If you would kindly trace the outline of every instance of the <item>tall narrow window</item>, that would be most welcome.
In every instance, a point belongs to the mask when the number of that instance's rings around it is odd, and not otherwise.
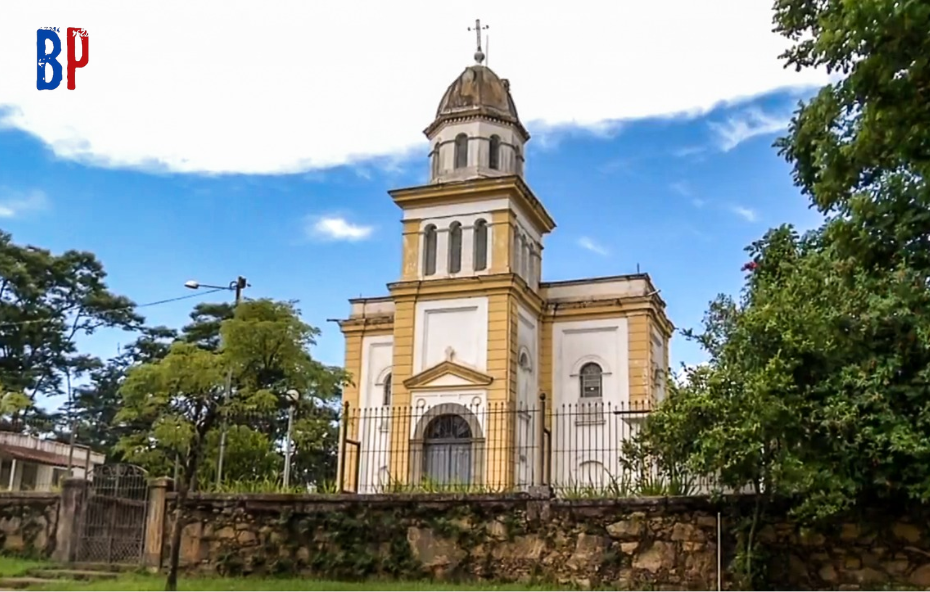
[[[512,257],[513,261],[512,273],[519,274],[521,267],[521,244],[519,235],[516,231],[516,229],[514,229],[515,234],[514,235],[513,245],[512,247],[513,253]]]
[[[432,168],[432,174],[433,178],[437,178],[440,174],[440,147],[441,143],[437,142],[435,146],[431,156],[432,160],[431,164]]]
[[[514,146],[514,170],[517,175],[523,175],[523,160],[519,146]]]
[[[527,273],[526,278],[527,282],[531,287],[534,286],[535,272],[535,253],[531,246],[527,252]]]
[[[489,157],[489,168],[497,171],[500,167],[500,145],[501,141],[500,137],[496,135],[492,135],[490,138]]]
[[[456,136],[454,146],[454,167],[457,169],[467,167],[468,159],[468,136],[464,133]]]
[[[598,398],[602,397],[603,378],[603,372],[601,367],[597,363],[590,362],[583,365],[580,371],[580,376],[581,398]]]
[[[462,255],[462,225],[458,222],[453,222],[449,228],[449,262],[448,267],[449,273],[457,273],[461,271]]]
[[[423,261],[424,275],[429,276],[436,273],[437,253],[437,228],[433,225],[429,225],[424,229],[423,252]]]
[[[390,373],[384,378],[383,393],[383,406],[391,406],[392,388],[392,374]]]
[[[488,226],[486,220],[480,219],[475,222],[474,229],[474,254],[473,258],[474,268],[477,271],[483,270],[487,268],[488,236]]]

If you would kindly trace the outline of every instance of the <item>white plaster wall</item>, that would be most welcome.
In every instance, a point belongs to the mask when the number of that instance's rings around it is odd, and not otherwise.
[[[419,373],[446,360],[446,350],[450,347],[454,349],[456,362],[483,371],[487,369],[488,317],[488,297],[469,298],[426,301],[421,301],[416,304],[413,374]]]
[[[539,448],[537,424],[539,411],[539,391],[538,320],[524,306],[518,306],[518,328],[517,332],[518,352],[518,374],[516,399],[518,408],[516,416],[515,444],[517,449],[515,472],[515,483],[519,489],[525,489],[533,485],[537,480],[535,472]],[[522,368],[519,364],[523,352],[527,355],[530,362],[529,369]]]
[[[351,307],[351,316],[356,317],[366,316],[387,315],[394,313],[395,307],[393,300],[389,298],[380,299],[367,299],[350,301]]]
[[[600,281],[558,282],[546,284],[543,290],[544,295],[549,301],[568,300],[576,300],[597,297],[602,298],[640,296],[648,294],[648,283],[643,279],[632,279],[619,278],[606,281]]]
[[[360,461],[359,466],[359,493],[377,493],[383,486],[387,485],[390,447],[390,426],[393,409],[383,405],[384,387],[392,366],[393,354],[393,336],[366,336],[362,343],[362,363],[361,376],[356,378],[360,391],[359,395],[360,409],[355,411],[359,420]]]
[[[636,428],[628,415],[616,415],[612,411],[628,409],[629,383],[628,323],[626,317],[612,319],[555,323],[553,327],[553,393],[554,415],[553,435],[553,478],[558,482],[584,485],[605,486],[610,478],[620,475],[619,450],[622,440],[630,435]],[[599,364],[604,372],[602,401],[582,399],[579,373],[582,366],[590,361]]]

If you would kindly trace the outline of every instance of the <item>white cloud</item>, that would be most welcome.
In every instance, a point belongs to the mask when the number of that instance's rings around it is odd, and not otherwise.
[[[38,211],[47,208],[48,202],[45,193],[39,190],[33,190],[25,192],[14,191],[0,186],[0,218],[15,218],[25,213]]]
[[[710,126],[715,135],[719,149],[725,152],[732,150],[740,144],[757,136],[772,134],[785,130],[790,120],[790,115],[771,115],[757,108],[750,108],[728,118],[724,123],[711,123]]]
[[[308,171],[412,150],[426,164],[427,147],[421,131],[429,124],[444,90],[471,60],[475,38],[467,29],[477,14],[490,26],[489,66],[510,80],[518,110],[532,133],[566,125],[605,134],[618,121],[655,116],[704,113],[716,105],[791,86],[824,83],[825,73],[785,70],[777,57],[788,42],[771,32],[771,0],[661,0],[605,3],[601,0],[575,0],[568,20],[565,11],[525,0],[437,4],[431,0],[320,2],[285,0],[264,4],[257,19],[254,0],[100,0],[89,4],[61,0],[3,0],[4,33],[0,38],[0,124],[23,130],[46,142],[58,157],[112,167],[134,167],[192,173],[279,173]],[[77,72],[76,90],[37,91],[35,40],[38,26],[86,27],[92,48],[88,65]]]
[[[736,205],[731,208],[732,212],[737,215],[749,222],[754,222],[758,220],[758,214],[753,210],[749,208],[742,206]]]
[[[600,245],[590,238],[588,237],[581,237],[578,241],[578,245],[583,248],[599,255],[605,256],[609,254],[608,250],[604,247]]]
[[[697,208],[702,208],[705,204],[706,206],[706,202],[704,199],[698,198],[693,198],[692,201],[692,205]]]
[[[307,234],[312,238],[327,240],[355,242],[367,239],[373,233],[374,227],[355,224],[348,221],[343,217],[334,215],[308,217],[306,226]]]
[[[688,183],[681,181],[677,182],[670,183],[670,189],[675,192],[683,196],[688,197],[693,194],[690,186]]]
[[[681,158],[692,156],[697,156],[702,154],[708,149],[703,146],[686,146],[674,150],[670,153],[674,156]]]

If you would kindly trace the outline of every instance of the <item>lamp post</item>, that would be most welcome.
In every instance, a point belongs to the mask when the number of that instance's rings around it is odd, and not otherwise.
[[[232,369],[230,368],[227,372],[224,389],[224,417],[219,446],[219,454],[217,464],[217,488],[222,484],[223,465],[225,453],[228,424],[228,406],[231,395],[232,383]],[[242,292],[245,288],[250,286],[244,277],[238,275],[237,279],[231,282],[226,286],[222,286],[203,284],[194,280],[185,281],[184,287],[195,290],[202,288],[233,291],[235,295],[234,304],[234,311],[241,301]]]
[[[299,400],[300,394],[297,390],[291,389],[286,392],[288,407],[288,419],[285,444],[285,458],[283,484],[285,489],[289,488],[292,449],[292,437],[293,423],[296,407]]]

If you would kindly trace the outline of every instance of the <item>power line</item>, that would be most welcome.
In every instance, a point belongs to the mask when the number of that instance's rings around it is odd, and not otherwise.
[[[119,307],[108,309],[100,312],[114,312],[124,310],[130,310],[155,306],[171,303],[193,298],[202,297],[214,293],[228,290],[225,288],[218,288],[212,290],[200,292],[193,294],[135,305]],[[11,327],[50,322],[59,320],[59,317],[47,317],[44,318],[13,322],[6,322],[0,323],[0,328]],[[73,309],[66,309],[64,312]]]

